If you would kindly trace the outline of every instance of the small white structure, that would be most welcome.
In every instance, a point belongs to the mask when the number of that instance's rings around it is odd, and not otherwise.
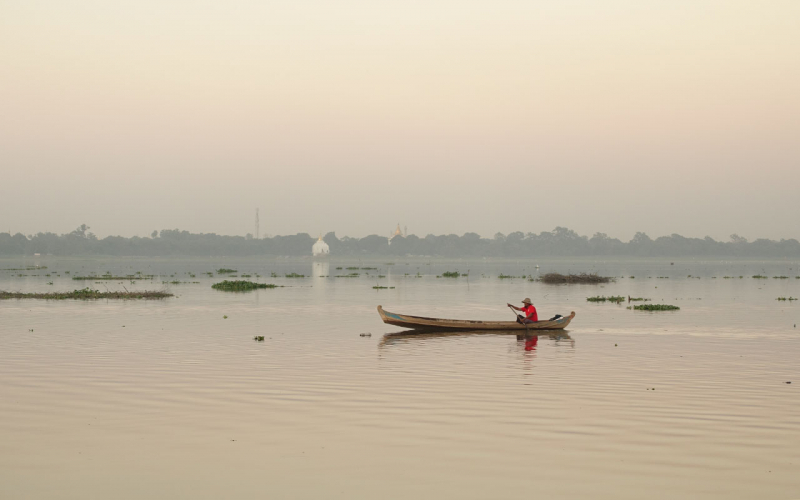
[[[323,240],[320,234],[318,241],[313,244],[312,251],[312,255],[315,257],[326,256],[330,254],[329,245]]]

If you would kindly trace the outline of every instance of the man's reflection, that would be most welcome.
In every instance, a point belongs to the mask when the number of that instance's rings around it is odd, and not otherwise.
[[[524,341],[524,351],[536,351],[537,346],[538,342],[538,335],[534,335],[530,337],[527,337],[523,335],[518,335],[517,338],[518,341]]]

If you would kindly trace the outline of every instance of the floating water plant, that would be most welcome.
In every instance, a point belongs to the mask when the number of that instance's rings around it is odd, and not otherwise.
[[[766,279],[769,277],[762,275],[755,275],[751,277],[754,279]]]
[[[790,297],[780,297],[775,300],[782,301],[794,301],[798,300],[798,298]]]
[[[285,277],[288,278],[305,278],[305,275],[298,274],[293,272],[294,273],[285,274]]]
[[[447,278],[458,278],[460,275],[461,274],[457,271],[452,271],[454,272],[447,271],[449,272],[445,272],[440,276]]]
[[[160,291],[137,291],[133,292],[123,291],[110,291],[102,292],[88,288],[65,292],[35,293],[25,293],[0,291],[0,299],[31,299],[54,300],[69,300],[67,299],[82,300],[117,299],[160,299],[173,296],[173,294]]]
[[[592,284],[607,283],[611,281],[610,277],[599,276],[597,273],[585,273],[564,275],[557,273],[549,273],[541,276],[541,281],[547,284],[560,284],[564,283],[569,284]]]
[[[639,297],[634,298],[630,296],[628,300],[631,302],[636,301],[649,301],[652,299]]]
[[[225,268],[221,268],[216,271],[219,274],[234,273],[238,271],[234,269]]]
[[[502,274],[502,273],[497,277],[500,279],[510,279],[514,278],[514,276]]]
[[[666,311],[677,310],[681,309],[678,306],[662,304],[643,304],[639,305],[632,306],[634,310],[654,311]]]
[[[611,296],[607,297],[603,296],[597,296],[593,297],[589,297],[585,300],[592,302],[605,302],[607,301],[616,303],[620,303],[624,301],[626,297],[620,296]]]
[[[379,286],[374,286],[371,288],[376,289],[395,289],[395,287]]]
[[[786,276],[774,276],[773,279],[788,279],[788,277]]]
[[[259,342],[263,342],[265,337],[263,336],[254,336],[254,340]]]
[[[233,280],[231,281],[226,280],[212,285],[212,288],[225,291],[248,291],[258,289],[266,289],[277,288],[278,286],[273,284],[257,283],[245,280]]]
[[[73,276],[72,279],[75,280],[123,280],[146,279],[152,279],[156,277],[153,275],[136,275],[114,276],[109,274],[105,274],[101,276]]]

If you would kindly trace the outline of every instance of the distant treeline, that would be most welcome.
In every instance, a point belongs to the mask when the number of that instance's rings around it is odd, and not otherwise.
[[[498,233],[492,238],[483,238],[474,232],[461,235],[396,236],[389,242],[385,236],[372,235],[362,238],[338,237],[331,231],[323,239],[329,244],[332,256],[416,256],[528,258],[540,256],[718,256],[768,258],[800,258],[800,242],[794,239],[775,241],[762,238],[751,242],[735,234],[726,243],[709,238],[688,238],[675,234],[654,239],[639,231],[628,243],[599,232],[590,238],[563,227],[558,227],[551,231],[537,234],[516,232],[506,235]],[[210,233],[195,234],[178,230],[154,231],[150,237],[129,237],[111,236],[100,239],[91,233],[88,226],[83,225],[69,234],[40,233],[31,235],[0,233],[0,255],[10,256],[39,254],[68,255],[149,256],[309,256],[315,238],[306,233],[257,239],[251,236],[223,236]]]

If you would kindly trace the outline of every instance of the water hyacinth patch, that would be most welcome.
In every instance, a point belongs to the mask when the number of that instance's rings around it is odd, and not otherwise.
[[[597,296],[593,297],[588,297],[586,300],[590,302],[605,302],[607,301],[615,303],[620,303],[624,301],[626,297],[620,296],[612,296],[608,297],[602,296]]]
[[[234,291],[238,292],[243,291],[248,291],[258,289],[268,289],[277,288],[279,285],[260,283],[256,283],[245,280],[233,280],[231,281],[225,280],[212,286],[213,289],[228,291]]]
[[[681,308],[673,305],[661,304],[643,304],[639,305],[632,306],[634,310],[654,311],[667,311],[678,310]]]

